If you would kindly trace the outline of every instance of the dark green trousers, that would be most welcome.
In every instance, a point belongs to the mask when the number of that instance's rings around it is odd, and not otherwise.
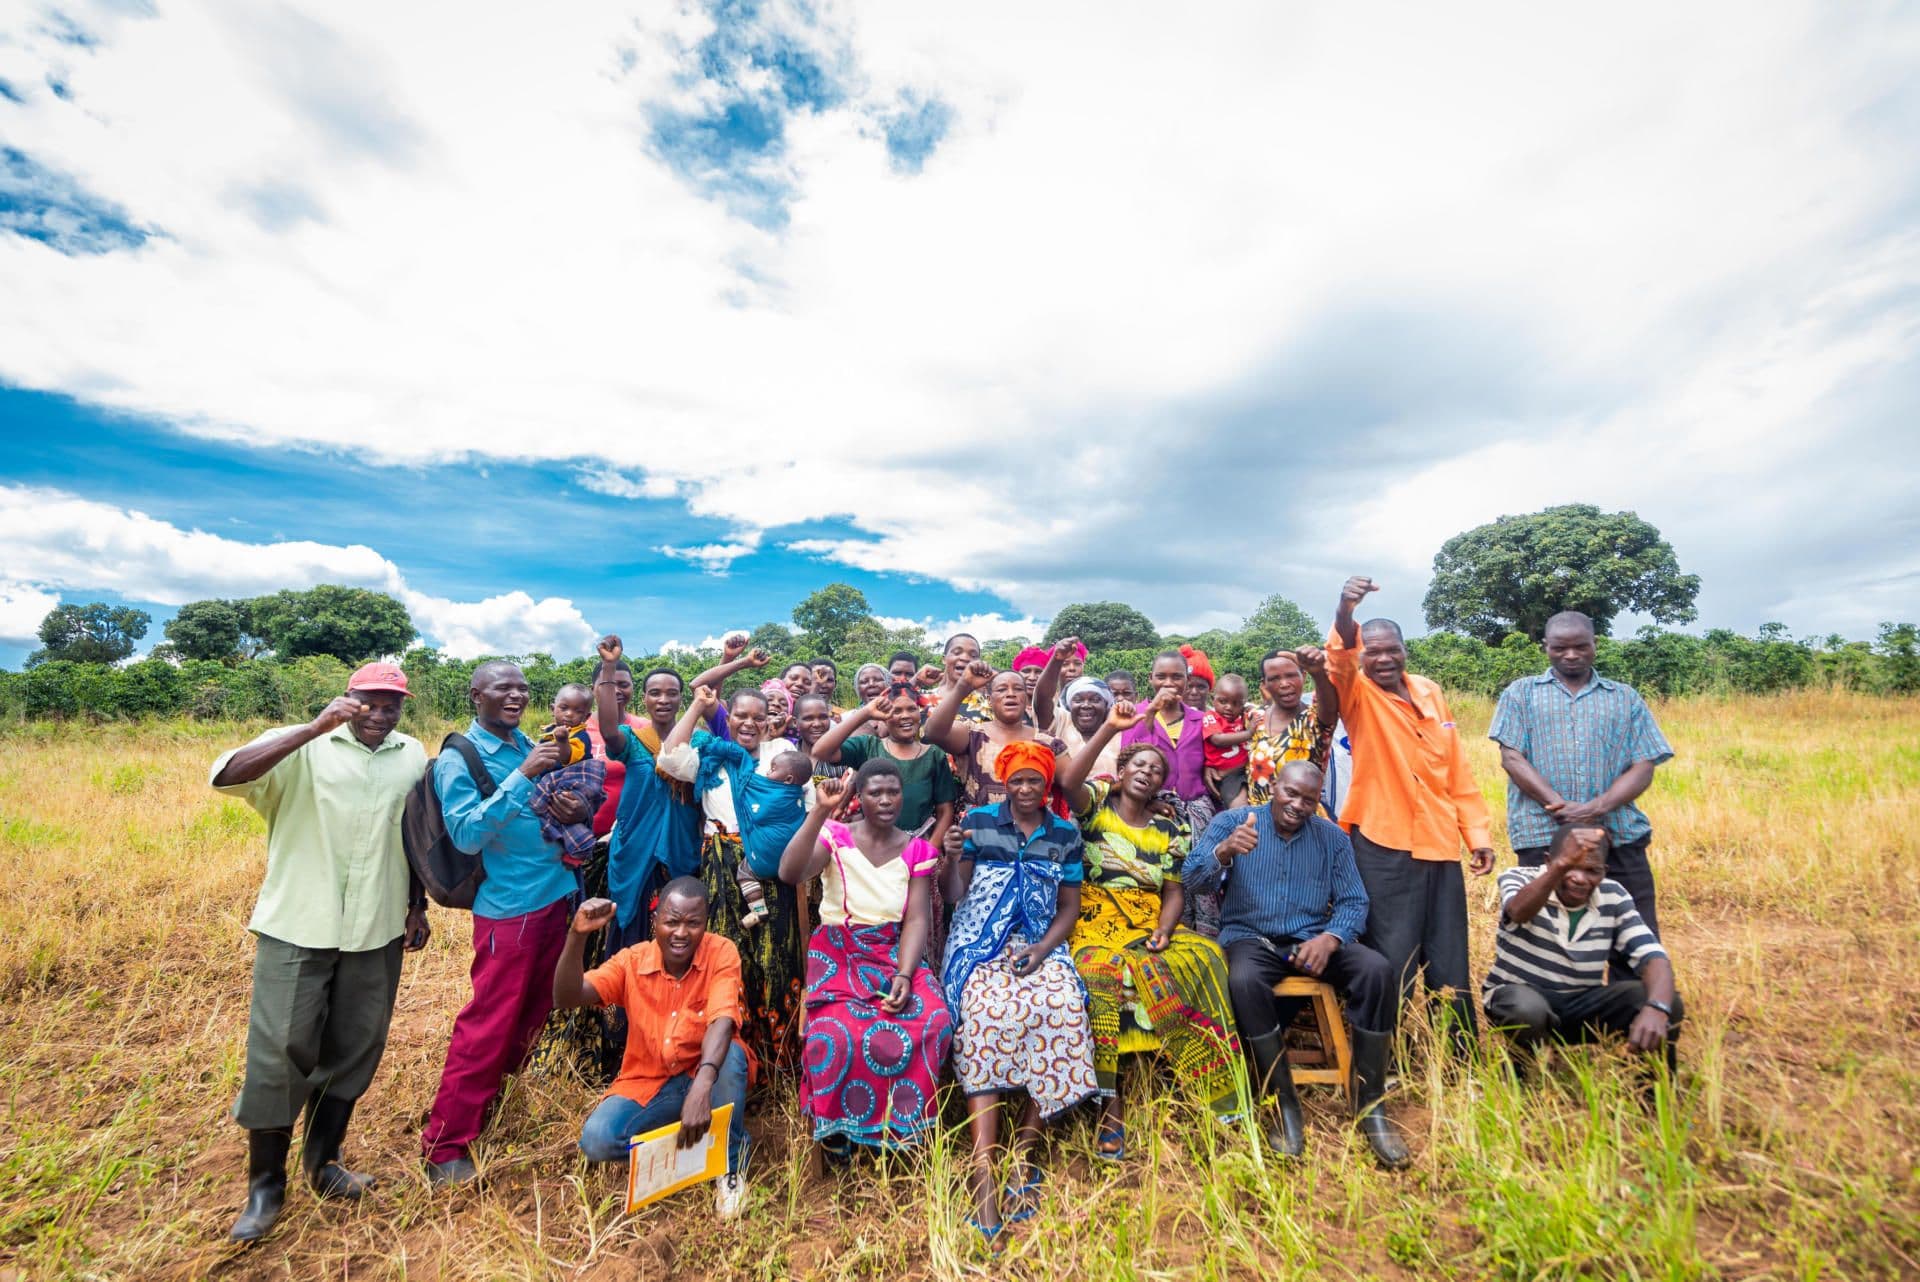
[[[251,1130],[292,1128],[311,1095],[317,1092],[355,1101],[368,1087],[383,1053],[401,972],[402,940],[398,937],[382,948],[358,952],[304,948],[263,935],[257,937],[244,1082],[232,1114],[240,1125]]]

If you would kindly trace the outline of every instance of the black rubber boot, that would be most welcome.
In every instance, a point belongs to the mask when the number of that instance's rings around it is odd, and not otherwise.
[[[283,1209],[287,1184],[286,1162],[292,1136],[290,1128],[249,1131],[249,1189],[246,1204],[230,1231],[229,1241],[250,1243],[265,1237]]]
[[[309,1103],[303,1144],[302,1167],[310,1185],[321,1198],[356,1200],[374,1183],[374,1177],[346,1170],[338,1161],[345,1133],[356,1102],[318,1094]]]
[[[1389,1170],[1403,1169],[1410,1162],[1410,1154],[1396,1126],[1386,1114],[1382,1105],[1391,1037],[1388,1033],[1353,1029],[1352,1036],[1354,1058],[1353,1073],[1353,1100],[1356,1123],[1369,1142],[1377,1159]]]
[[[1263,1102],[1270,1088],[1278,1097],[1278,1122],[1264,1132],[1268,1145],[1280,1155],[1296,1159],[1304,1154],[1304,1128],[1302,1112],[1284,1049],[1284,1032],[1276,1030],[1247,1040],[1256,1066],[1252,1092],[1256,1108]]]

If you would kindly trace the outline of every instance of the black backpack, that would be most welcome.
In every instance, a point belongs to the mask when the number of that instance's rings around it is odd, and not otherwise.
[[[445,907],[470,910],[485,873],[480,854],[462,851],[454,844],[446,828],[442,803],[435,786],[436,757],[406,798],[402,821],[402,837],[405,853],[414,875],[434,902]],[[450,733],[442,743],[441,754],[452,748],[462,756],[483,800],[491,796],[498,788],[473,745],[463,734]]]

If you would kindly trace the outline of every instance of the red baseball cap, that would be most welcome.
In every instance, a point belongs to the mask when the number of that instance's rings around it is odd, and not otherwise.
[[[370,662],[357,669],[351,676],[347,687],[349,691],[381,691],[396,692],[410,698],[406,674],[399,665],[386,662]]]

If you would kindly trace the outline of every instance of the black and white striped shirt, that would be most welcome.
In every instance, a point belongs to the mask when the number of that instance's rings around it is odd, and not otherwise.
[[[1650,958],[1667,955],[1636,909],[1629,893],[1615,881],[1603,880],[1595,889],[1576,925],[1569,930],[1569,913],[1555,891],[1531,920],[1517,924],[1506,916],[1506,906],[1521,889],[1546,872],[1544,866],[1511,867],[1499,876],[1502,910],[1494,961],[1483,987],[1486,992],[1505,984],[1522,984],[1541,989],[1574,990],[1605,985],[1608,957],[1616,950],[1624,955],[1636,973]]]

